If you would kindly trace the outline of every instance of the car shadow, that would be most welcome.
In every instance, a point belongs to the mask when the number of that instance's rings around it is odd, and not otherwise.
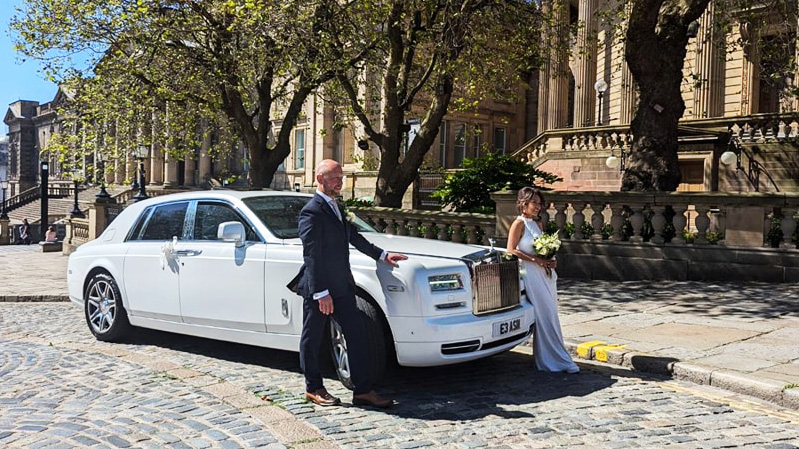
[[[528,411],[530,404],[541,404],[557,399],[586,396],[615,384],[616,380],[608,374],[583,368],[579,374],[537,372],[531,355],[508,351],[494,356],[474,361],[438,367],[416,368],[393,366],[375,387],[380,394],[394,399],[397,403],[393,408],[379,411],[399,417],[430,420],[467,420],[495,416],[505,418],[518,418],[535,416]],[[150,345],[236,363],[281,370],[301,375],[297,353],[145,329],[138,329],[125,344],[138,345]],[[255,385],[248,387],[256,394],[269,396],[273,402],[287,406],[293,413],[305,413],[313,410],[320,417],[331,416],[331,425],[335,425],[336,408],[323,408],[308,404],[296,404],[302,397],[302,391],[284,391],[280,385]],[[347,407],[349,402],[349,394],[337,380],[331,364],[324,364],[327,388],[341,397]]]
[[[549,401],[571,397],[582,397],[612,386],[617,381],[605,374],[584,369],[578,374],[537,372],[531,355],[509,351],[495,356],[461,364],[427,368],[411,368],[397,367],[381,382],[379,392],[397,400],[397,405],[386,413],[404,417],[429,420],[467,420],[483,418],[490,415],[506,418],[534,417],[528,410],[530,404],[541,404]]]

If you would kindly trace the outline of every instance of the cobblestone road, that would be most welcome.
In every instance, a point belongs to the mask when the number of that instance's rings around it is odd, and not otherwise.
[[[601,448],[648,447],[713,448],[720,447],[799,448],[799,413],[716,389],[668,380],[639,377],[582,362],[583,372],[577,375],[557,375],[534,372],[530,355],[515,351],[470,364],[430,369],[396,369],[379,390],[397,399],[398,405],[388,412],[350,407],[320,408],[302,401],[303,383],[296,354],[143,330],[125,344],[97,343],[88,331],[80,310],[69,303],[4,303],[0,305],[0,446],[46,448],[77,447],[214,447],[377,448],[390,447],[501,448],[582,447]],[[351,395],[332,379],[326,385],[348,403]]]

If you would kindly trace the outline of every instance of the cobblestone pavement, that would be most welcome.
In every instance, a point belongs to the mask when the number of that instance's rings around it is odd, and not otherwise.
[[[538,373],[533,370],[531,357],[524,348],[472,363],[428,369],[396,368],[382,384],[380,391],[397,399],[399,405],[387,411],[349,407],[320,408],[302,401],[303,384],[297,354],[143,330],[122,345],[97,342],[88,331],[79,308],[65,302],[0,303],[0,446],[47,448],[76,447],[195,447],[390,448],[440,447],[449,448],[498,448],[579,447],[604,448],[643,447],[715,448],[720,447],[799,448],[799,413],[758,400],[693,383],[633,375],[627,370],[580,360],[583,371],[576,375]],[[326,385],[347,404],[351,398],[337,381],[329,380]]]

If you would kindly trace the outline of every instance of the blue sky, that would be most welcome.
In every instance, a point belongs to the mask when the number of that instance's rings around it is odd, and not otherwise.
[[[23,0],[0,0],[0,24],[2,24],[2,32],[0,36],[0,75],[0,107],[4,116],[9,104],[20,99],[38,101],[42,104],[53,99],[57,90],[57,86],[44,78],[39,61],[29,60],[23,62],[21,57],[13,48],[13,40],[8,25],[15,12],[15,7],[24,4]],[[5,134],[6,128],[3,123],[3,130],[1,134]]]

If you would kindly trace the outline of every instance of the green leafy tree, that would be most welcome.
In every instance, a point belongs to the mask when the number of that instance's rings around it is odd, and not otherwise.
[[[364,137],[380,150],[375,195],[376,206],[400,207],[404,193],[416,177],[427,153],[436,139],[444,116],[452,106],[465,110],[476,111],[480,101],[486,98],[512,99],[521,92],[508,86],[521,86],[538,60],[538,48],[541,13],[535,2],[495,0],[391,0],[382,3],[382,7],[365,11],[364,23],[382,24],[378,28],[376,49],[353,69],[339,72],[328,90],[329,100],[348,107],[351,118],[363,129]],[[420,117],[420,127],[409,147],[404,152],[406,123],[408,117]]]
[[[441,199],[442,204],[451,206],[458,212],[494,212],[496,203],[489,197],[491,192],[503,190],[517,190],[525,186],[531,186],[537,183],[550,184],[563,179],[553,174],[539,170],[526,163],[506,155],[494,153],[489,153],[481,157],[464,159],[464,170],[452,173],[432,195]]]
[[[334,0],[235,1],[229,0],[27,0],[10,25],[19,35],[17,47],[24,55],[41,60],[52,77],[75,92],[74,109],[81,112],[72,131],[85,133],[81,146],[102,145],[113,152],[152,140],[165,140],[164,149],[176,157],[195,146],[202,123],[222,130],[221,144],[241,142],[249,155],[249,185],[258,188],[270,185],[274,173],[290,152],[290,134],[309,95],[320,85],[363,58],[372,43],[364,39],[360,24],[351,18],[373,7],[373,1],[341,2]]]

